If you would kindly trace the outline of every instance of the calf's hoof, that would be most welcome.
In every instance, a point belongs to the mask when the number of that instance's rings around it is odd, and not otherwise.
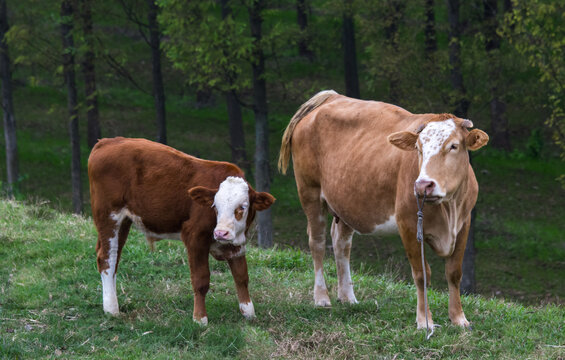
[[[199,319],[195,317],[193,317],[193,321],[198,324],[202,326],[207,326],[208,322],[207,316],[205,316]]]
[[[247,303],[240,303],[239,306],[240,311],[244,317],[248,320],[254,319],[256,317],[253,304],[251,301]]]

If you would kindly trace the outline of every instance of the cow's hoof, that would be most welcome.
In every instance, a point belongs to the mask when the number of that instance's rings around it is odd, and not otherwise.
[[[338,297],[337,301],[343,303],[354,304],[358,304],[358,302],[355,296],[353,295],[349,296],[344,296]]]
[[[104,306],[104,312],[112,316],[118,316],[120,313],[117,304],[113,304],[110,306]]]
[[[329,298],[322,298],[320,299],[315,299],[315,306],[320,307],[331,307],[331,302]]]
[[[470,328],[470,323],[466,318],[464,315],[459,317],[451,320],[454,325],[466,328]]]
[[[248,320],[254,319],[256,317],[255,315],[254,306],[252,302],[251,301],[247,303],[240,303],[239,306],[240,311],[244,317]]]
[[[208,322],[207,316],[201,317],[203,318],[198,319],[194,317],[193,316],[193,321],[198,324],[202,326],[207,326]]]

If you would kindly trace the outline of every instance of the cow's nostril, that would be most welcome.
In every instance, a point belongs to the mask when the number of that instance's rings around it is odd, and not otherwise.
[[[229,233],[228,231],[220,230],[215,230],[214,232],[214,236],[216,239],[225,240],[227,237]]]
[[[415,190],[416,194],[420,195],[424,195],[428,196],[432,194],[435,188],[435,182],[430,180],[420,179],[415,182]]]

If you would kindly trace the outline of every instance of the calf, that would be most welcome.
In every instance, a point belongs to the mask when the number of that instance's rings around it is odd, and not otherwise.
[[[246,318],[254,318],[254,307],[248,292],[248,275],[245,253],[246,235],[256,212],[269,208],[276,199],[267,192],[257,192],[245,181],[243,171],[231,163],[204,160],[196,158],[164,145],[143,139],[118,138],[102,139],[93,148],[88,161],[88,170],[93,220],[98,232],[98,239],[96,247],[98,269],[101,275],[103,291],[103,307],[105,312],[115,315],[119,313],[116,291],[116,274],[122,250],[133,222],[145,234],[150,243],[165,238],[182,240],[187,250],[194,294],[193,320],[204,325],[208,322],[205,306],[205,297],[210,285],[209,252],[218,260],[226,260],[230,267],[236,286],[240,310]]]

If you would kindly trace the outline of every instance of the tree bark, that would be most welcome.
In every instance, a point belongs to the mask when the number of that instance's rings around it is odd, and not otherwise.
[[[255,180],[257,191],[270,191],[269,143],[268,119],[267,114],[266,82],[264,78],[265,66],[265,62],[263,50],[260,43],[262,38],[262,25],[263,19],[261,13],[265,5],[264,0],[254,0],[249,10],[251,34],[254,39],[254,44],[252,65],[253,79],[253,90],[256,140],[255,163]],[[264,248],[273,247],[272,230],[272,218],[271,207],[269,209],[259,212],[257,216],[258,230],[258,245]]]
[[[230,138],[231,156],[232,162],[247,170],[249,175],[251,172],[250,165],[247,159],[245,144],[245,138],[242,117],[241,106],[234,91],[226,91],[224,94],[225,96],[228,114]],[[222,19],[224,20],[232,14],[232,10],[228,3],[229,0],[221,0],[221,9]],[[232,81],[230,78],[229,81],[231,86]]]
[[[400,0],[393,0],[388,2],[390,4],[384,29],[385,38],[385,42],[394,59],[399,57],[399,36],[398,31],[403,14],[404,8],[404,1]],[[385,70],[389,83],[389,98],[392,103],[397,104],[401,101],[400,86],[400,70],[397,66],[393,66],[390,70]]]
[[[502,100],[499,88],[500,74],[501,67],[499,58],[500,44],[500,38],[496,31],[498,26],[498,7],[497,0],[483,0],[484,10],[484,27],[486,41],[485,45],[485,49],[487,53],[489,90],[491,95],[490,105],[491,121],[490,142],[492,147],[507,151],[511,150],[508,122],[505,114],[506,106]]]
[[[160,34],[157,19],[158,7],[154,0],[147,0],[149,8],[148,18],[150,37],[150,45],[152,53],[152,66],[153,88],[153,93],[156,111],[156,119],[158,131],[157,140],[159,143],[167,144],[166,125],[165,96],[163,82],[161,63]]]
[[[89,148],[92,148],[101,137],[101,131],[99,121],[99,115],[96,84],[95,62],[93,28],[92,17],[92,0],[81,0],[81,13],[83,32],[85,38],[86,48],[83,59],[82,68],[85,84],[86,111],[87,121],[87,143]]]
[[[461,118],[466,118],[468,109],[470,104],[467,98],[462,76],[460,55],[461,49],[460,43],[461,33],[461,28],[459,14],[460,5],[459,0],[447,0],[449,27],[449,60],[451,68],[450,77],[451,82],[455,95],[452,100],[455,115]],[[460,288],[461,294],[468,294],[475,292],[475,249],[474,240],[475,218],[474,214],[475,210],[473,209],[471,217],[471,223],[462,266],[463,273]]]
[[[17,145],[16,127],[13,104],[13,99],[12,80],[10,66],[10,59],[7,44],[5,40],[5,36],[9,29],[9,25],[7,19],[7,7],[6,0],[0,0],[0,75],[2,82],[2,102],[3,118],[6,153],[7,183],[7,194],[9,198],[13,198],[19,175],[19,167]]]
[[[424,34],[425,34],[425,52],[428,59],[432,58],[437,50],[437,42],[435,26],[434,1],[435,0],[425,0],[425,8],[426,18]]]
[[[461,36],[461,28],[459,14],[460,4],[459,0],[447,0],[449,28],[449,52],[450,74],[450,78],[454,94],[452,101],[454,109],[454,114],[459,117],[466,118],[468,110],[470,104],[466,94],[466,90],[464,86],[461,67],[461,60],[460,56],[461,52],[461,46],[460,42]]]
[[[298,47],[299,55],[308,58],[311,62],[313,59],[313,54],[309,47],[309,40],[307,32],[308,25],[307,8],[306,0],[296,0],[297,18],[297,23],[299,27],[300,31],[300,37],[298,43]]]
[[[345,5],[346,7],[343,14],[342,38],[344,53],[345,80],[346,90],[346,95],[355,98],[360,98],[359,82],[356,55],[355,33],[353,16],[352,13],[352,0],[345,0]]]
[[[72,4],[72,0],[62,0],[61,5],[61,29],[63,49],[63,69],[65,81],[67,88],[68,107],[69,117],[69,128],[71,144],[71,172],[72,200],[73,212],[76,214],[82,214],[82,195],[81,172],[80,145],[78,117],[78,106],[75,76],[75,63],[74,56],[75,48],[72,34],[73,26],[73,16],[74,10]]]

